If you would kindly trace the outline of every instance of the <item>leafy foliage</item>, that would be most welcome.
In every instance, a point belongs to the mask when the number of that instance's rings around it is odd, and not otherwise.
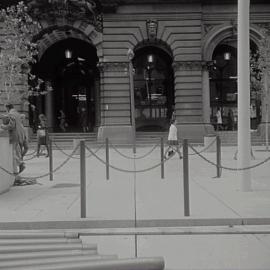
[[[263,82],[265,80],[269,81],[270,69],[270,33],[267,29],[263,29],[263,37],[260,42],[259,46],[258,51],[251,56],[251,84],[252,90],[254,90],[260,92],[261,96],[267,97],[268,88],[266,90]]]
[[[23,101],[27,102],[29,94],[27,83],[31,68],[31,64],[35,63],[36,56],[38,52],[36,43],[32,42],[32,38],[36,34],[40,27],[38,23],[31,18],[27,11],[27,7],[22,1],[17,4],[0,10],[0,25],[2,36],[0,43],[1,48],[0,59],[0,102],[3,103],[9,102],[16,103]],[[39,80],[37,85],[41,84]]]

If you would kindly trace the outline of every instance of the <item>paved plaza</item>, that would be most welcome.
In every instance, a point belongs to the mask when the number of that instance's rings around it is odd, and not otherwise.
[[[49,159],[42,156],[38,158],[27,155],[26,170],[21,174],[24,179],[36,178],[36,184],[12,187],[9,192],[0,195],[0,229],[16,229],[20,220],[22,229],[42,229],[62,226],[64,229],[81,231],[83,240],[90,243],[97,243],[100,254],[116,254],[120,257],[164,256],[166,269],[270,269],[270,162],[264,162],[270,155],[263,146],[256,146],[252,148],[256,159],[251,161],[252,165],[263,164],[252,169],[252,191],[243,193],[235,169],[238,162],[233,159],[236,147],[222,147],[222,165],[233,170],[222,169],[222,177],[218,178],[216,168],[189,149],[189,177],[190,217],[184,217],[183,178],[183,162],[176,155],[165,163],[165,176],[162,180],[160,166],[150,169],[160,163],[160,148],[153,146],[138,147],[135,159],[131,148],[114,146],[110,148],[110,160],[109,179],[106,180],[105,149],[94,145],[87,147],[96,154],[92,155],[86,148],[86,179],[87,183],[86,198],[86,218],[82,218],[85,227],[78,226],[81,215],[80,204],[80,164],[79,155],[70,156],[72,150],[53,150],[53,166],[55,170],[52,182],[49,176]],[[203,156],[211,162],[216,163],[216,152],[202,152]],[[195,149],[200,152],[204,146],[196,146]],[[95,224],[92,229],[86,224]]]

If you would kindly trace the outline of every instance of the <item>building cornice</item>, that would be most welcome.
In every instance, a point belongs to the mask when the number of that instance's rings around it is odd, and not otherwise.
[[[174,71],[178,71],[195,70],[202,70],[202,68],[206,66],[206,62],[204,61],[174,61],[172,65]]]
[[[102,72],[127,72],[129,63],[127,62],[99,62],[98,65],[99,70]]]

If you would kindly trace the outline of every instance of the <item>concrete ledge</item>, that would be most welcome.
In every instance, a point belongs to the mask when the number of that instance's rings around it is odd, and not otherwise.
[[[84,220],[58,221],[46,221],[12,222],[0,222],[0,230],[47,230],[54,229],[52,230],[83,229],[106,228],[134,228],[135,224],[134,220],[100,220],[82,219]],[[159,227],[184,227],[207,226],[228,226],[251,225],[270,225],[270,218],[215,218],[217,219],[209,218],[185,218],[181,219],[167,219],[141,220],[137,220],[136,224],[136,228]]]
[[[0,185],[0,194],[5,192],[8,191],[13,184],[15,180],[15,176],[8,173],[8,172],[12,173],[13,171],[13,159],[12,146],[9,141],[9,135],[7,131],[0,130],[0,180],[1,178]]]

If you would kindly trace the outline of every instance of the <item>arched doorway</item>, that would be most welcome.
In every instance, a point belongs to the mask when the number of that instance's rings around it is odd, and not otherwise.
[[[98,59],[96,49],[92,44],[82,40],[74,38],[68,38],[55,43],[46,50],[39,61],[34,67],[34,73],[52,87],[53,91],[46,95],[52,95],[49,99],[44,96],[41,101],[36,101],[39,112],[44,111],[48,107],[52,116],[51,125],[53,131],[61,131],[59,124],[60,109],[65,113],[67,125],[66,131],[73,132],[92,131],[96,124],[96,109],[97,81],[99,81],[99,72],[97,68]],[[45,105],[46,102],[51,102],[51,106]],[[86,126],[83,130],[83,125]]]
[[[231,37],[228,37],[221,41],[216,47],[213,52],[212,59],[212,64],[210,67],[209,75],[210,83],[210,100],[211,116],[210,120],[216,130],[217,128],[217,117],[216,117],[218,109],[220,109],[222,120],[221,130],[237,130],[237,54],[237,39],[236,35]],[[250,106],[251,110],[251,129],[256,129],[261,120],[261,103],[260,98],[256,95],[251,86],[251,102]],[[251,56],[258,50],[257,46],[251,39],[250,44]]]
[[[136,114],[135,118],[136,124],[136,130],[141,131],[163,131],[167,129],[174,105],[174,87],[172,63],[172,57],[165,51],[156,46],[150,46],[143,46],[135,50],[135,56],[133,62],[135,70],[134,79],[135,108]]]

